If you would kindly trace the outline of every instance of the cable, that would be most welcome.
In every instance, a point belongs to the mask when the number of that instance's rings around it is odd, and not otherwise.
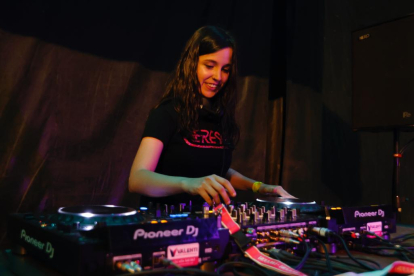
[[[349,257],[355,262],[361,266],[362,267],[370,271],[376,270],[375,269],[361,262],[354,257],[349,250],[344,240],[340,235],[333,231],[327,228],[317,227],[313,227],[309,229],[312,232],[324,237],[332,236],[338,238],[342,244],[344,249]]]
[[[357,273],[366,272],[366,269],[362,269],[361,267],[348,262],[340,261],[336,261],[332,265],[333,267],[331,275],[335,275],[340,273],[338,272],[344,272],[353,271]],[[272,257],[277,257],[287,264],[297,263],[300,259],[300,258],[287,252],[282,250],[273,249],[268,251]],[[327,267],[324,261],[317,259],[309,258],[308,261],[301,270],[302,271],[309,269],[315,269],[331,273]],[[322,254],[312,252],[310,256],[316,255],[321,256]]]
[[[324,242],[319,238],[315,236],[314,239],[315,237],[318,241],[318,244],[321,244],[324,249],[326,262],[329,272],[332,272],[333,273],[332,267],[329,254],[326,246]]]
[[[311,249],[306,241],[301,242],[304,243],[306,248],[305,254],[304,255],[301,261],[295,268],[297,270],[301,270],[308,258],[311,251]]]
[[[188,268],[186,269],[172,269],[152,270],[148,270],[135,273],[132,273],[120,274],[117,276],[129,276],[156,275],[166,275],[170,274],[177,275],[194,275],[199,276],[197,275],[204,276],[217,276],[217,274],[209,272],[201,271],[203,270],[195,269]]]
[[[385,244],[389,246],[387,247],[378,247],[375,249],[386,249],[398,251],[403,256],[404,260],[411,262],[410,258],[405,254],[401,251],[404,251],[414,256],[414,252],[407,248],[399,244],[394,244],[393,242],[389,241],[386,240],[375,233],[374,232],[366,231],[365,231],[364,235],[372,235],[378,238],[382,244]],[[373,249],[372,246],[371,249]]]
[[[354,264],[348,262],[350,260],[355,261],[348,257],[344,256],[335,256],[335,258],[330,259],[334,262],[339,262],[343,264],[350,265],[357,267],[362,268],[358,263]],[[367,258],[361,257],[355,258],[354,256],[354,259],[360,260],[372,263],[378,267],[378,269],[381,269],[381,265],[377,262],[374,260]],[[365,272],[368,269],[364,268],[363,268]],[[378,270],[374,268],[373,268],[373,270]],[[349,260],[348,261],[344,261],[347,260]]]
[[[408,233],[410,234],[406,234],[400,235],[391,239],[391,242],[395,242],[401,239],[405,240],[403,239],[407,237],[408,237],[408,239],[414,238],[414,233]]]
[[[254,274],[252,275],[258,275],[269,276],[269,275],[266,271],[262,269],[257,266],[248,263],[240,262],[228,262],[218,267],[216,271],[218,275],[222,275],[223,273],[228,272],[236,268],[239,268],[250,269],[254,271]]]

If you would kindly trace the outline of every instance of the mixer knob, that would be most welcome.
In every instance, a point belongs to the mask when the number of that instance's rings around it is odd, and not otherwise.
[[[233,210],[231,214],[232,217],[237,218],[237,214],[238,214],[237,210]]]
[[[156,218],[160,218],[162,216],[161,211],[161,204],[159,203],[156,204],[156,209],[155,214]]]
[[[279,220],[284,220],[285,218],[285,211],[282,209],[278,211],[278,216]]]
[[[251,214],[256,212],[253,206],[249,208]]]
[[[268,219],[270,220],[274,219],[274,217],[271,212],[271,210],[269,210],[266,212],[268,215]]]
[[[234,205],[229,205],[228,208],[229,213],[233,213],[232,212],[234,209]]]
[[[286,213],[286,219],[290,219],[288,220],[292,219],[292,213],[291,209],[288,209]]]
[[[266,212],[264,213],[263,214],[262,222],[267,223],[265,222],[269,222],[269,214]]]
[[[192,212],[192,202],[190,199],[188,206],[188,210],[191,214]]]
[[[161,211],[160,209],[156,209],[155,213],[155,217],[158,218],[160,218],[162,216]]]
[[[185,209],[186,204],[184,203],[180,203],[179,206],[179,212],[182,213],[186,210]]]
[[[175,207],[176,206],[172,205],[170,207],[170,214],[175,214]]]
[[[244,213],[239,213],[237,217],[237,222],[240,224],[242,224],[244,219]]]
[[[209,205],[206,203],[204,203],[203,206],[203,214],[204,216],[208,216],[209,214]]]
[[[276,207],[274,206],[272,206],[271,210],[271,214],[274,215],[276,214]]]
[[[254,212],[250,214],[249,223],[255,223],[256,221],[256,213]]]
[[[80,222],[78,221],[72,223],[73,228],[77,230],[80,229]]]
[[[96,221],[95,224],[94,229],[96,229],[103,228],[107,226],[107,223],[104,221]]]

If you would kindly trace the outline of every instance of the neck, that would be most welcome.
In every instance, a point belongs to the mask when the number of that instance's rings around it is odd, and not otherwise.
[[[202,103],[203,107],[205,107],[209,109],[211,109],[214,104],[214,101],[213,100],[208,98],[202,97]]]

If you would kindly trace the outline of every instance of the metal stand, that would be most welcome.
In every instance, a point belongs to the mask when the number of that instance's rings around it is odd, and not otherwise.
[[[414,144],[414,138],[407,143],[400,149],[399,148],[400,129],[393,129],[394,137],[394,155],[393,153],[394,159],[393,175],[392,192],[392,206],[397,215],[397,222],[401,222],[401,215],[402,211],[401,204],[401,200],[398,194],[400,192],[399,188],[400,164],[400,160],[405,152],[410,146]],[[405,200],[403,198],[403,203]]]
[[[400,217],[398,214],[401,213],[400,199],[398,194],[400,167],[400,159],[402,156],[399,149],[399,135],[400,133],[398,129],[394,129],[393,131],[394,135],[394,155],[393,153],[394,159],[393,173],[392,194],[392,204],[393,210],[397,212],[397,218]]]

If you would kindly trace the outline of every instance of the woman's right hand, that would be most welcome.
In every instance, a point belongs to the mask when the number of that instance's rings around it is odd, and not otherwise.
[[[225,204],[229,204],[230,200],[229,195],[232,197],[236,196],[236,193],[230,182],[226,179],[222,177],[213,174],[208,176],[197,178],[186,178],[183,182],[182,189],[183,187],[184,192],[188,193],[192,195],[200,195],[211,207],[214,203],[212,202],[219,203],[221,202],[220,196]]]

